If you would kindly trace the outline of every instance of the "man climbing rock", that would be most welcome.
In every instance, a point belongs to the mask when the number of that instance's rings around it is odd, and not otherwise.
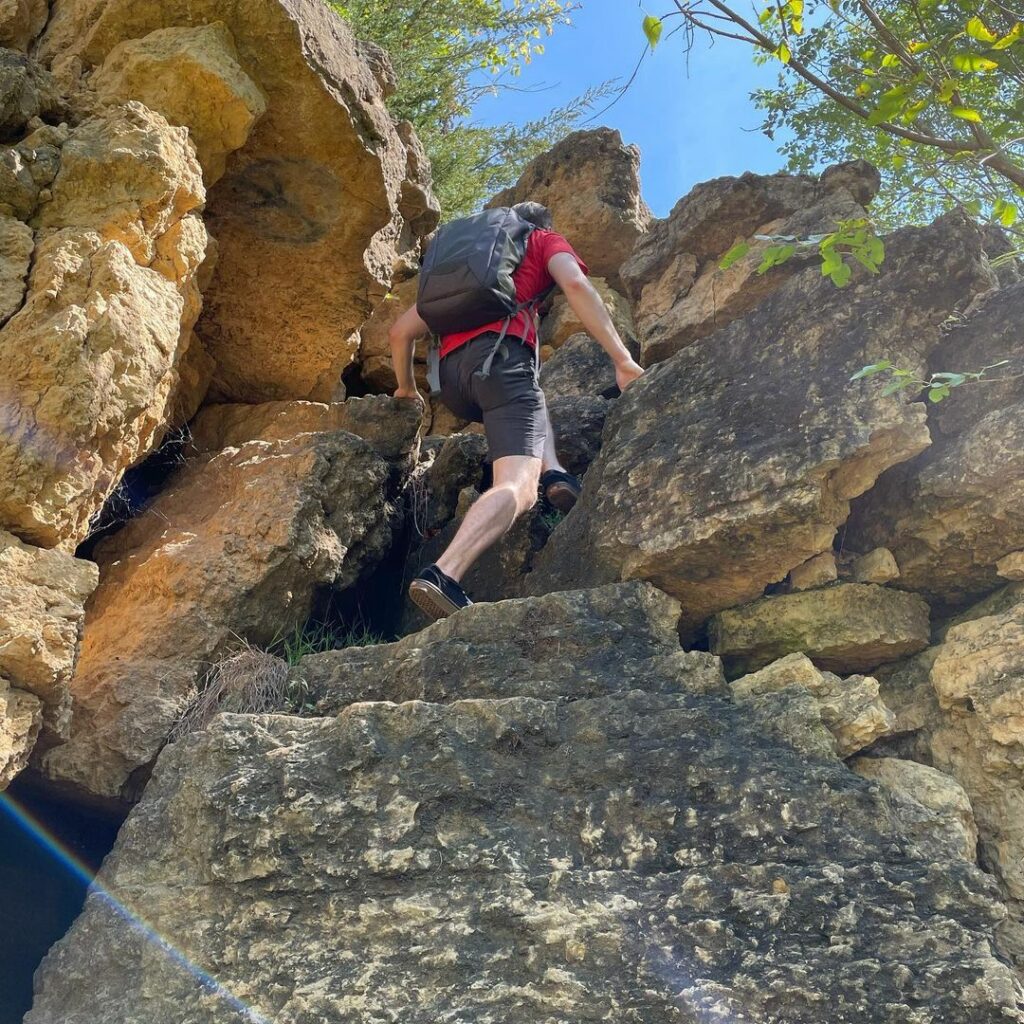
[[[441,338],[432,354],[439,363],[432,385],[445,405],[460,418],[483,423],[493,469],[493,485],[470,507],[450,545],[433,565],[427,567],[410,583],[410,597],[429,617],[442,618],[472,603],[459,582],[476,559],[508,531],[516,519],[536,503],[539,487],[545,501],[564,513],[574,506],[581,485],[558,461],[555,436],[540,385],[536,307],[555,286],[560,287],[575,315],[614,362],[618,387],[623,389],[644,373],[623,343],[598,292],[587,279],[587,267],[564,237],[552,230],[551,213],[541,204],[526,202],[507,209],[493,210],[443,226],[427,251],[416,304],[404,312],[389,331],[397,386],[394,397],[421,400],[412,372],[415,340],[432,331]]]

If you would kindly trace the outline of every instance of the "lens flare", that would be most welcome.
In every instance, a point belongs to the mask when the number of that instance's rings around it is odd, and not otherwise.
[[[233,993],[230,989],[192,961],[187,955],[164,936],[135,909],[131,908],[106,888],[79,857],[48,830],[26,809],[7,793],[0,792],[0,814],[12,821],[60,863],[64,868],[88,887],[88,899],[97,900],[121,919],[131,931],[145,939],[154,948],[166,956],[170,962],[188,974],[205,994],[213,995],[222,1000],[250,1024],[273,1024],[270,1020]]]

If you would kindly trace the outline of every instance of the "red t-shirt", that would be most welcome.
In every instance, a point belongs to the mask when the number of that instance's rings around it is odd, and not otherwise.
[[[565,252],[573,256],[585,275],[589,269],[565,238],[553,231],[537,228],[528,237],[526,251],[523,260],[513,273],[517,301],[521,303],[537,297],[556,284],[547,269],[548,261],[556,254]],[[481,334],[489,331],[500,332],[504,323],[503,318],[466,331],[456,332],[443,336],[440,349],[441,358],[455,349]],[[530,311],[524,310],[512,318],[507,334],[524,339],[532,348],[536,342]]]

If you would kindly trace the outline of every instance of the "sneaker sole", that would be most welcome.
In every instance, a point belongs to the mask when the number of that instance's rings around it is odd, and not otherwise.
[[[447,598],[440,589],[427,581],[417,579],[410,584],[409,591],[410,598],[419,609],[434,620],[447,617],[459,610],[459,607]]]
[[[546,491],[546,497],[549,503],[557,510],[566,513],[570,511],[578,501],[579,493],[569,485],[561,482],[556,482],[549,485]]]

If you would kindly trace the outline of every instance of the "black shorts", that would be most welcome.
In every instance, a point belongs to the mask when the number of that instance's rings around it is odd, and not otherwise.
[[[515,455],[542,458],[546,435],[546,404],[538,382],[533,349],[516,337],[504,338],[494,357],[489,376],[483,379],[478,372],[493,349],[498,338],[498,333],[490,332],[471,339],[440,360],[441,401],[458,417],[483,424],[487,438],[489,460]]]

